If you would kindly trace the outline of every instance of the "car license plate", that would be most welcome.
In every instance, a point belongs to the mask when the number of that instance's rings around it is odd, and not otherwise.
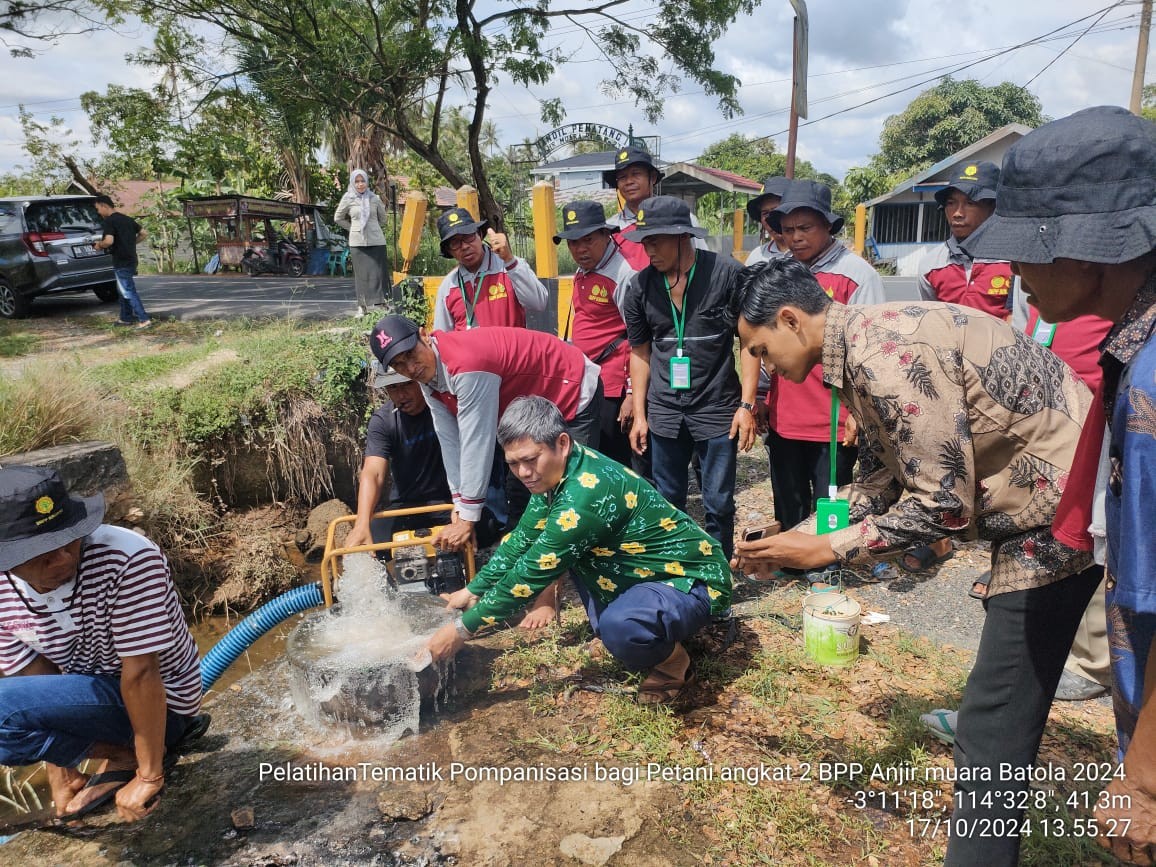
[[[97,250],[92,245],[87,244],[83,245],[74,245],[72,248],[73,256],[76,258],[89,257],[99,255],[102,251]]]

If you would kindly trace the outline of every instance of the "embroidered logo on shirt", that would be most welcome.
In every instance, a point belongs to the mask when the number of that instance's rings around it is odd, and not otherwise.
[[[488,301],[494,301],[504,299],[508,297],[505,286],[499,283],[489,285],[488,290]]]
[[[589,300],[596,303],[605,304],[609,303],[609,292],[607,288],[599,285],[593,285],[590,291]]]
[[[996,276],[991,279],[990,288],[988,294],[997,295],[1008,295],[1008,280],[1002,276]]]

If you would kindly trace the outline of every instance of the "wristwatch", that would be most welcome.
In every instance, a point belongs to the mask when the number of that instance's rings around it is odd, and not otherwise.
[[[749,402],[741,401],[740,404],[740,408],[744,409],[753,414],[755,411],[755,405]]]
[[[468,640],[472,638],[474,634],[464,624],[462,617],[459,615],[454,621],[454,627],[459,637],[464,640]]]

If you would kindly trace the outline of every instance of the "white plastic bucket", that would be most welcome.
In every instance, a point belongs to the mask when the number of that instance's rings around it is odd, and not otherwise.
[[[803,631],[806,655],[822,665],[846,666],[854,663],[859,653],[859,634],[861,605],[841,592],[809,593],[803,600]]]

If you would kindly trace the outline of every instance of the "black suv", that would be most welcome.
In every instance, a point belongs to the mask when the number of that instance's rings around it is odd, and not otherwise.
[[[59,293],[93,291],[102,302],[117,301],[118,293],[111,256],[106,252],[94,248],[93,243],[102,237],[101,220],[90,196],[0,197],[0,317],[11,318],[23,316],[35,296]]]

